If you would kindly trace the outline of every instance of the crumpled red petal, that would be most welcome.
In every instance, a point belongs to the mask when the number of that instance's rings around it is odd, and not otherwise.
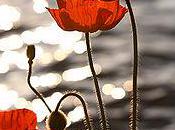
[[[19,110],[4,111],[0,111],[0,130],[36,130],[37,121],[36,114],[33,112],[27,109],[17,109]]]
[[[124,7],[120,5],[119,4],[118,10],[113,13],[114,14],[109,17],[108,18],[104,24],[104,25],[100,27],[100,30],[108,30],[114,28],[122,19],[127,11],[128,10]]]
[[[75,9],[70,12],[64,9],[64,8],[59,10],[57,9],[49,9],[48,7],[48,10],[51,14],[53,18],[54,18],[58,25],[60,27],[64,30],[69,31],[78,30],[76,31],[87,32],[93,32],[97,31],[100,27],[101,26],[103,25],[107,18],[108,17],[111,15],[111,12],[105,9],[100,8],[96,8],[96,6],[91,6],[93,7],[89,8],[86,6],[82,6],[79,10]],[[83,16],[87,15],[86,16],[86,17]]]
[[[98,30],[108,30],[116,26],[118,22],[122,19],[127,11],[127,9],[119,4],[119,0],[106,1],[100,0],[57,0],[57,2],[59,9],[49,9],[48,7],[48,10],[57,23],[59,27],[60,27],[64,30],[69,31],[73,31],[75,30],[83,32],[94,32]]]

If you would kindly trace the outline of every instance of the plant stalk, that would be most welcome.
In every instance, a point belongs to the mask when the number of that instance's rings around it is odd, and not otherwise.
[[[107,130],[108,128],[107,129],[108,124],[107,126],[107,121],[104,109],[104,106],[100,90],[99,85],[97,78],[97,77],[94,67],[92,58],[91,49],[89,35],[88,31],[87,33],[85,33],[86,40],[87,52],[89,63],[90,67],[94,82],[96,95],[97,96],[98,104],[100,111],[101,120],[102,124],[101,122],[102,126],[102,130]]]
[[[125,0],[126,2],[126,4],[128,8],[130,16],[130,19],[132,27],[133,41],[134,57],[133,76],[133,90],[132,97],[133,103],[131,104],[133,104],[132,108],[131,123],[131,130],[137,130],[137,117],[138,107],[137,109],[138,101],[138,88],[137,83],[138,67],[138,49],[137,34],[137,28],[135,19],[134,15],[130,2],[130,0]]]
[[[86,120],[86,123],[88,130],[92,130],[92,127],[89,116],[88,111],[85,100],[84,100],[82,96],[76,93],[71,92],[66,94],[59,100],[59,101],[55,110],[56,111],[58,111],[60,106],[64,99],[70,96],[74,96],[80,100],[82,104],[83,107]]]
[[[28,74],[27,79],[28,84],[31,89],[38,97],[39,98],[40,98],[45,105],[51,114],[51,112],[52,112],[48,105],[47,104],[42,96],[31,84],[30,80],[32,72],[32,67],[33,61],[29,59],[28,63],[29,65],[29,70]]]

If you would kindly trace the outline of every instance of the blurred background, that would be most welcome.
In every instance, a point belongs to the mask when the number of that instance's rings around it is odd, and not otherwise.
[[[49,7],[56,8],[56,0],[1,0],[0,3],[0,93],[0,110],[5,110],[25,108],[33,110],[37,114],[38,122],[38,126],[40,130],[45,130],[44,120],[50,114],[42,103],[29,88],[26,82],[26,78],[28,70],[27,58],[25,52],[27,45],[34,44],[36,48],[36,56],[33,67],[33,74],[31,78],[32,85],[42,94],[53,111],[57,103],[66,91],[78,91],[86,99],[93,122],[95,126],[95,130],[99,130],[99,122],[96,102],[94,92],[94,87],[87,59],[84,34],[77,32],[66,32],[60,29],[53,20],[44,7]],[[173,0],[133,0],[132,3],[137,20],[139,36],[139,49],[140,53],[139,62],[139,95],[140,99],[139,124],[139,128],[143,130],[175,130],[175,110],[174,112],[175,103],[174,99],[175,85],[175,55],[175,1]],[[100,85],[110,125],[112,130],[129,130],[128,124],[129,98],[132,91],[132,44],[131,37],[132,39],[128,13],[124,19],[120,22],[116,28],[105,32],[98,32],[91,35],[91,41],[93,49],[95,68],[98,75]],[[83,120],[84,118],[83,109],[77,99],[70,97],[63,103],[61,108],[67,116],[68,120],[67,130],[84,130]]]

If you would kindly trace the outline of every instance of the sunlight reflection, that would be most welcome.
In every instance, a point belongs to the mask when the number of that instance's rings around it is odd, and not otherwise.
[[[28,65],[27,60],[28,62],[26,55],[24,53],[20,53],[16,51],[6,51],[2,53],[1,62],[0,64],[5,64],[4,65],[5,68],[3,68],[3,65],[1,65],[1,70],[2,68],[6,73],[8,69],[8,66],[12,65],[16,65],[19,69],[25,69],[25,71],[28,67]]]
[[[63,46],[63,47],[67,46],[68,47],[69,45],[69,48],[73,46],[73,44],[77,42],[82,38],[83,34],[81,32],[75,31],[70,31],[72,32],[65,31],[58,27],[58,26],[55,22],[46,26],[42,26],[36,27],[37,28],[31,30],[27,30],[22,33],[21,32],[21,37],[24,43],[29,44],[33,43],[33,44],[37,43],[42,42],[46,44],[50,44],[53,45],[58,44]],[[53,35],[50,35],[51,34]]]
[[[7,30],[5,31],[12,29],[15,23],[19,21],[20,19],[21,14],[20,13],[18,9],[14,7],[7,5],[0,5],[0,16],[2,19],[0,21],[0,29],[3,30]]]
[[[35,32],[27,30],[28,31],[24,31],[21,35],[21,37],[24,43],[29,44],[35,44],[40,42],[40,38],[36,36],[38,35],[35,35]]]
[[[39,77],[37,76],[31,76],[31,83],[34,88],[36,88],[40,86],[40,84]]]
[[[15,104],[14,105],[15,108],[20,109],[24,108],[32,110],[32,104],[29,100],[28,102],[25,98],[20,98],[22,97],[18,98]]]
[[[39,46],[35,46],[36,53],[35,54],[35,59],[40,59],[41,57],[44,53],[44,52],[43,48]]]
[[[123,88],[127,91],[129,92],[133,90],[133,84],[132,80],[130,80],[126,81],[123,85]]]
[[[102,89],[102,92],[107,95],[111,95],[111,93],[113,89],[114,87],[115,89],[115,85],[111,84],[105,84]]]
[[[48,114],[49,113],[43,102],[39,99],[34,99],[32,102],[32,106],[33,110],[37,115],[37,121],[40,122],[44,120],[44,119]]]
[[[46,44],[70,44],[75,43],[75,42],[80,40],[82,38],[82,34],[81,32],[73,31],[72,32],[64,31],[60,28],[58,26],[56,23],[52,23],[48,26],[41,26],[36,28],[35,30],[35,34],[40,37],[41,41],[45,43]],[[48,34],[52,34],[53,35],[48,35]]]
[[[52,110],[54,110],[56,108],[57,104],[59,101],[63,96],[63,94],[59,92],[55,92],[51,95],[50,99],[52,100],[48,103]]]
[[[16,91],[12,90],[8,90],[7,86],[3,84],[0,84],[0,102],[1,106],[0,104],[0,110],[5,110],[11,107],[16,101],[18,97],[18,93]]]
[[[34,4],[33,5],[33,9],[36,13],[40,14],[46,12],[46,8],[44,7],[48,7],[48,2],[45,0],[33,0]]]
[[[20,56],[19,55],[21,54],[16,51],[6,51],[2,53],[2,55],[1,59],[3,59],[6,63],[11,64],[17,63],[16,62],[18,58],[16,58]]]
[[[51,88],[55,86],[56,85],[60,84],[62,80],[62,77],[57,73],[47,73],[49,74],[44,74],[40,76],[32,76],[31,79],[31,84],[34,85],[32,86],[36,88],[39,87],[47,87]]]
[[[84,118],[85,117],[83,107],[81,106],[76,107],[73,111],[72,111],[67,114],[69,115],[67,115],[71,122],[76,122]]]
[[[47,73],[49,74],[45,74],[40,76],[32,76],[31,79],[31,84],[34,85],[32,86],[36,88],[39,87],[47,87],[51,88],[55,86],[56,85],[60,84],[62,80],[62,78],[59,74],[55,73]]]
[[[57,36],[59,39],[60,44],[61,42],[65,44],[66,43],[71,43],[69,42],[74,43],[78,41],[82,38],[83,34],[82,32],[74,31],[70,31],[72,32],[62,30],[59,26],[58,28],[58,26],[55,22],[51,24],[50,29],[56,32],[54,33],[58,35]]]
[[[65,81],[77,81],[85,79],[92,76],[90,69],[90,68],[89,66],[85,66],[85,67],[70,69],[63,72],[62,76]],[[102,70],[101,66],[97,64],[94,65],[97,75],[98,74],[100,74]]]
[[[15,34],[8,36],[4,38],[0,39],[0,51],[5,51],[18,49],[22,47],[23,46],[23,42],[20,36]]]
[[[73,49],[75,53],[79,54],[83,54],[87,49],[86,50],[86,45],[85,41],[78,41],[80,42],[76,42],[73,46]]]
[[[5,60],[0,59],[0,73],[7,73],[9,70],[9,64],[4,61]]]
[[[39,78],[39,82],[40,86],[45,87],[51,87],[59,84],[62,80],[61,76],[57,73],[49,73],[47,74],[41,75]]]
[[[126,94],[123,88],[119,87],[115,87],[117,88],[113,88],[111,92],[111,96],[115,99],[120,99],[124,98]]]
[[[40,58],[40,63],[46,65],[52,62],[53,61],[53,57],[51,53],[43,53]]]
[[[26,70],[28,70],[28,59],[25,53],[21,53],[16,60],[16,63],[15,63],[19,69]]]
[[[65,53],[67,52],[60,50],[58,50],[54,52],[54,59],[58,61],[61,61],[65,59],[69,54],[70,53]]]

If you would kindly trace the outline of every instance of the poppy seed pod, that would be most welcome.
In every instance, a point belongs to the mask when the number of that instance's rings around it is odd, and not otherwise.
[[[35,56],[35,46],[34,45],[31,45],[27,46],[27,57],[31,60],[33,60]]]
[[[50,130],[65,130],[66,124],[67,126],[67,122],[66,115],[61,111],[53,111],[49,117],[47,124]]]

